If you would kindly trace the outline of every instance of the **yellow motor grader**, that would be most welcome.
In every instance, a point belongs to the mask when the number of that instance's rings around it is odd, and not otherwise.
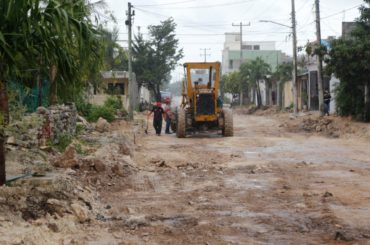
[[[203,63],[184,63],[184,69],[186,73],[186,78],[183,82],[182,91],[182,103],[177,109],[173,126],[172,128],[176,130],[177,137],[184,138],[188,133],[200,131],[221,130],[223,136],[233,136],[233,118],[231,110],[223,108],[222,102],[219,96],[220,66],[220,62],[207,62]]]

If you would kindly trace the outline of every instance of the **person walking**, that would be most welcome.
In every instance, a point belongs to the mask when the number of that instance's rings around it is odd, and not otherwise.
[[[166,134],[171,134],[170,130],[171,120],[171,110],[170,103],[168,100],[165,104],[165,108],[164,108],[166,124],[165,131]]]
[[[153,108],[148,115],[148,121],[151,114],[154,114],[153,119],[153,126],[156,132],[156,135],[160,136],[161,135],[162,125],[163,116],[165,116],[165,113],[161,105],[161,102],[156,102],[155,106]]]
[[[328,115],[329,117],[330,107],[331,96],[328,90],[325,90],[324,93],[324,115]]]

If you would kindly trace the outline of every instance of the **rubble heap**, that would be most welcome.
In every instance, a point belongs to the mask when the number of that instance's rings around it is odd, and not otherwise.
[[[59,136],[66,135],[75,135],[76,131],[77,113],[76,107],[72,104],[67,105],[62,105],[52,106],[48,109],[44,107],[39,107],[36,112],[23,117],[21,121],[17,121],[10,124],[6,129],[6,134],[8,137],[7,144],[10,145],[20,146],[26,148],[31,148],[44,145],[47,145],[48,141],[51,140],[55,143],[58,143]]]

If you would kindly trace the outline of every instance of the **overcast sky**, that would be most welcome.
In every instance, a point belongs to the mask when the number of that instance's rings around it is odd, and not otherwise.
[[[155,24],[172,16],[177,24],[177,34],[180,41],[180,46],[184,51],[184,59],[180,62],[195,61],[201,61],[205,60],[201,55],[201,49],[207,48],[210,55],[206,60],[213,61],[221,61],[224,38],[224,32],[239,32],[239,27],[233,27],[232,23],[237,24],[241,22],[251,25],[243,28],[243,41],[276,41],[276,47],[289,55],[292,55],[292,42],[289,32],[289,28],[269,23],[262,23],[258,20],[270,20],[291,26],[291,0],[285,0],[132,0],[131,2],[136,12],[133,31],[137,34],[139,26],[142,33],[147,33],[147,26]],[[358,7],[365,2],[361,0],[322,0],[320,4],[321,10],[321,20],[322,38],[341,35],[341,21],[352,21],[359,16]],[[297,20],[297,37],[299,46],[305,45],[308,40],[315,40],[315,23],[314,0],[295,0]],[[106,0],[109,10],[111,10],[118,21],[117,26],[120,31],[120,39],[127,40],[127,29],[124,23],[126,15],[128,1],[116,0]],[[174,75],[175,80],[182,75],[179,68]],[[123,47],[128,43],[122,42]]]

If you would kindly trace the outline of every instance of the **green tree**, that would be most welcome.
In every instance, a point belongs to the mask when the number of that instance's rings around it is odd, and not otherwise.
[[[0,109],[2,121],[1,123],[3,127],[8,123],[9,117],[7,91],[7,82],[13,79],[31,78],[36,70],[38,80],[50,71],[51,77],[61,83],[67,85],[71,83],[76,84],[76,81],[81,81],[82,75],[80,72],[86,64],[86,61],[99,61],[99,54],[95,51],[99,50],[99,33],[89,17],[92,5],[86,4],[85,0],[73,0],[69,1],[55,0],[11,0],[0,2],[0,16],[2,23],[0,26]],[[4,184],[5,180],[4,136],[0,135],[0,185]],[[72,86],[61,86],[62,88]]]
[[[260,80],[265,79],[267,75],[271,73],[271,68],[269,64],[268,64],[263,60],[259,57],[254,60],[252,60],[242,64],[240,68],[240,74],[243,81],[248,81],[249,87],[253,89],[256,93],[257,97],[257,105],[259,108],[262,104],[262,101],[260,87]]]
[[[240,73],[237,71],[233,71],[235,72],[228,73],[223,75],[221,78],[224,84],[224,91],[227,93],[231,93],[233,98],[236,97],[237,93],[238,95],[242,89],[242,83]]]
[[[292,78],[293,63],[282,63],[277,66],[275,72],[274,71],[272,75],[272,79],[273,79],[280,82],[286,82],[291,80]]]
[[[136,74],[139,86],[140,86],[144,83],[154,94],[157,100],[159,100],[161,87],[170,80],[170,73],[176,66],[178,61],[183,57],[183,53],[182,49],[178,49],[178,44],[179,42],[175,35],[176,24],[172,18],[170,18],[157,25],[152,25],[148,27],[150,38],[148,41],[144,40],[141,34],[135,37],[133,48],[133,52],[134,58],[133,67]]]
[[[329,52],[329,57],[326,61],[328,65],[326,70],[329,74],[334,73],[336,77],[340,79],[340,83],[337,89],[337,99],[336,97],[337,110],[340,115],[346,116],[351,115],[363,120],[370,121],[370,97],[369,93],[370,81],[370,68],[369,64],[370,56],[370,28],[369,24],[370,20],[370,8],[365,6],[360,7],[360,16],[356,22],[356,27],[350,37],[345,39],[341,38],[332,42],[332,48]],[[363,0],[368,5],[370,4],[370,0]]]

